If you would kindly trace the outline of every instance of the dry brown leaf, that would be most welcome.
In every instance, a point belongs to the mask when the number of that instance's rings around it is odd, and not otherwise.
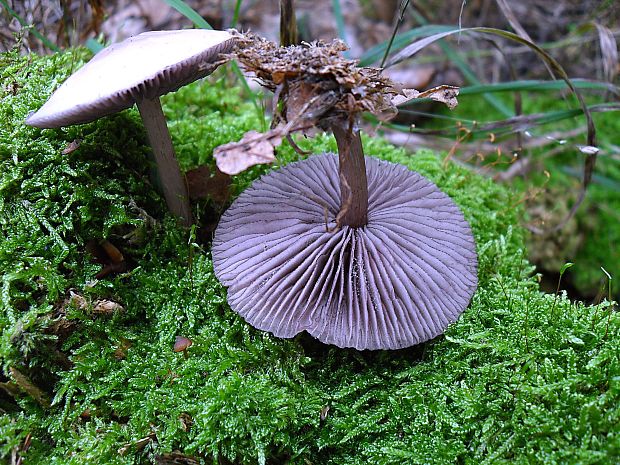
[[[201,463],[197,458],[175,451],[170,453],[166,453],[155,458],[155,463],[158,465],[197,465]]]
[[[151,434],[132,443],[128,443],[117,450],[118,454],[122,456],[126,455],[130,450],[139,451],[143,450],[146,445],[156,440],[156,436],[155,433],[151,433]]]
[[[275,159],[274,147],[281,143],[282,139],[281,131],[273,130],[265,134],[259,133],[253,130],[247,132],[240,141],[226,144],[215,148],[214,155],[218,168],[224,173],[232,175],[237,174],[254,165],[272,163]]]
[[[458,104],[457,97],[459,93],[459,88],[457,87],[446,85],[441,85],[425,91],[420,93],[417,98],[429,98],[435,101],[446,104],[450,110],[455,108]]]
[[[42,406],[48,409],[51,405],[51,403],[48,396],[42,389],[37,386],[24,374],[15,368],[10,366],[10,371],[11,375],[15,381],[18,386],[35,400]]]
[[[121,337],[119,341],[118,345],[114,351],[114,356],[116,360],[122,360],[126,358],[128,350],[132,347],[132,342],[125,338]]]
[[[442,85],[420,92],[414,89],[402,89],[401,94],[397,95],[392,98],[392,104],[398,106],[415,99],[428,98],[447,105],[449,109],[453,109],[458,105],[457,97],[459,93],[459,88],[457,87],[446,85]]]
[[[228,201],[230,194],[231,179],[229,175],[222,172],[216,169],[214,174],[208,165],[203,165],[189,171],[185,174],[188,186],[189,195],[192,200],[203,199],[209,198],[220,204],[224,204]]]
[[[80,310],[84,310],[88,309],[89,305],[87,299],[83,296],[71,290],[70,292],[70,296],[66,303],[63,307],[70,306]]]
[[[411,89],[403,89],[401,94],[395,96],[390,100],[394,106],[398,106],[416,98],[420,95],[420,92],[415,89],[409,88]]]
[[[97,261],[103,265],[102,269],[95,275],[96,279],[101,279],[111,274],[123,272],[127,270],[127,263],[123,255],[117,247],[107,240],[104,240],[99,242],[92,240],[87,243],[86,248],[87,252],[91,254]]]
[[[192,417],[188,413],[184,412],[179,415],[178,419],[180,420],[183,431],[188,432],[191,428],[194,422]]]
[[[92,312],[96,315],[110,315],[114,313],[120,313],[124,311],[124,307],[118,303],[111,300],[103,299],[94,301]]]
[[[78,149],[81,144],[81,140],[80,139],[76,139],[74,140],[68,144],[62,152],[63,155],[69,154],[73,152]]]
[[[113,263],[119,263],[124,261],[124,256],[117,247],[107,240],[103,240],[100,244],[109,258]]]

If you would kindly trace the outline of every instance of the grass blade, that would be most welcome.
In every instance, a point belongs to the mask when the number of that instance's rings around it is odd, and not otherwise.
[[[164,0],[167,4],[176,10],[188,19],[194,24],[198,27],[205,29],[213,29],[211,25],[197,12],[183,1],[181,0]]]
[[[455,51],[450,45],[443,41],[439,41],[439,45],[448,59],[456,65],[469,83],[475,85],[481,85],[482,83],[478,78],[471,68],[463,59],[460,54]],[[508,117],[514,116],[514,112],[506,106],[503,102],[492,95],[483,94],[484,99],[497,110],[505,116]],[[418,21],[423,24],[428,24],[426,19],[414,9],[413,14]],[[459,25],[459,30],[461,29]]]
[[[571,109],[517,116],[503,120],[486,122],[482,123],[478,121],[466,120],[459,118],[445,116],[441,119],[447,119],[473,125],[469,129],[473,138],[479,138],[486,137],[486,134],[491,132],[497,135],[502,135],[527,130],[538,126],[555,122],[575,117],[583,114],[583,109]],[[436,129],[410,128],[410,127],[391,125],[396,129],[430,135],[436,135],[449,137],[453,137],[459,132],[459,128],[450,126],[445,128]],[[588,107],[588,112],[597,112],[620,111],[620,103],[605,103],[592,105]],[[422,114],[421,112],[411,111],[405,110],[405,113]]]
[[[564,90],[568,88],[567,82],[561,81],[531,80],[519,80],[515,81],[468,86],[460,89],[459,96],[483,94],[486,93],[523,91],[537,92],[557,90]],[[571,81],[576,89],[610,91],[616,95],[620,95],[620,87],[605,82],[579,79],[575,79]],[[419,102],[415,99],[410,102],[412,104]],[[426,99],[419,99],[421,101]]]
[[[386,49],[381,62],[380,67],[382,68],[390,52],[397,32],[404,19],[404,14],[409,4],[410,0],[401,0],[401,2],[399,10],[399,14],[397,22],[393,30]]]
[[[88,49],[94,54],[95,54],[104,49],[106,46],[102,44],[95,39],[91,38],[90,38],[88,39],[87,39],[85,44]]]
[[[236,0],[235,8],[234,10],[231,27],[236,29],[238,22],[240,13],[240,9],[243,2],[243,0]]]
[[[400,50],[409,44],[411,41],[420,37],[424,37],[441,32],[450,31],[454,29],[454,26],[448,25],[424,25],[400,34],[395,35],[392,43],[391,50]],[[360,66],[370,66],[379,62],[389,46],[389,40],[388,40],[374,46],[367,50],[360,58]]]

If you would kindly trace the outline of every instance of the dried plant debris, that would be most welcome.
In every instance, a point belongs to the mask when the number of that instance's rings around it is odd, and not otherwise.
[[[263,38],[250,34],[241,34],[237,39],[237,46],[231,57],[237,59],[247,71],[254,73],[262,85],[280,97],[286,106],[288,100],[295,102],[299,92],[303,96],[302,101],[306,102],[322,94],[328,94],[332,96],[330,108],[319,112],[326,117],[349,118],[352,114],[367,111],[379,116],[395,109],[391,97],[402,94],[401,87],[382,74],[381,68],[359,67],[357,61],[344,58],[342,54],[348,48],[343,42],[337,39],[329,43],[315,42],[286,47],[281,47]],[[299,116],[289,110],[285,113],[289,121],[292,114]],[[302,107],[297,103],[296,108]]]
[[[9,369],[11,376],[17,385],[18,386],[44,408],[49,408],[51,404],[48,394],[43,390],[32,382],[30,378],[21,371],[14,367],[10,367]]]
[[[114,244],[107,240],[98,241],[92,240],[86,244],[86,251],[93,256],[94,259],[102,265],[102,269],[95,276],[96,279],[101,279],[117,273],[121,273],[127,270],[127,263],[122,253]]]
[[[81,295],[73,291],[70,291],[70,297],[63,303],[62,312],[65,315],[67,307],[72,307],[93,315],[112,315],[116,313],[121,313],[125,310],[123,306],[117,302],[107,299],[98,299],[93,302]]]
[[[198,458],[193,457],[179,452],[175,451],[170,453],[166,453],[158,456],[155,459],[155,463],[158,465],[197,465],[201,463]]]
[[[191,200],[210,199],[220,204],[225,204],[228,200],[230,196],[230,190],[231,180],[230,176],[216,169],[212,169],[207,165],[201,165],[185,173],[189,193]]]
[[[336,121],[353,121],[359,113],[370,112],[383,121],[388,121],[398,114],[397,106],[415,98],[429,98],[445,103],[451,108],[455,107],[458,88],[443,86],[424,92],[404,88],[382,73],[382,68],[358,67],[358,61],[344,58],[342,54],[348,47],[341,41],[303,43],[299,45],[283,47],[256,35],[237,33],[235,50],[224,58],[238,60],[247,71],[255,75],[261,84],[274,93],[274,127],[264,135],[251,131],[241,141],[218,147],[214,153],[219,169],[226,173],[236,174],[255,164],[272,162],[275,158],[272,149],[292,132],[310,130],[313,126],[328,130]]]
[[[275,159],[274,147],[281,143],[282,137],[277,134],[273,131],[265,135],[254,131],[248,131],[240,141],[226,144],[215,149],[214,154],[218,164],[218,168],[223,172],[232,175],[237,174],[252,166],[259,164],[272,163]]]

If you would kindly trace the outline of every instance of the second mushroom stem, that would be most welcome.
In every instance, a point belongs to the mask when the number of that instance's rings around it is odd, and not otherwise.
[[[332,124],[332,130],[338,146],[341,196],[341,204],[337,219],[339,226],[346,225],[353,227],[361,227],[367,224],[368,198],[368,188],[364,155],[360,134],[358,130],[354,129],[346,122]]]
[[[138,108],[144,123],[157,166],[157,171],[169,210],[178,217],[184,226],[190,226],[193,222],[187,187],[176,158],[170,135],[161,106],[160,99],[157,97],[153,99],[144,99],[137,103]]]

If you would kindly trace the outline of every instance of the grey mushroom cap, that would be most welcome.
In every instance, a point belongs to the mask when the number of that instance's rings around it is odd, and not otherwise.
[[[231,307],[252,325],[280,337],[289,338],[303,331],[328,344],[359,349],[399,349],[429,340],[444,332],[447,326],[456,320],[468,305],[477,287],[477,255],[471,228],[454,202],[427,179],[401,165],[366,157],[369,196],[368,223],[359,229],[346,226],[336,229],[334,221],[340,206],[340,187],[338,175],[338,157],[332,153],[314,156],[265,175],[242,193],[222,217],[215,234],[212,251],[215,273],[228,290],[228,301]]]
[[[232,50],[234,39],[227,31],[201,30],[185,30],[145,32],[108,47],[100,52],[96,56],[64,82],[41,108],[25,120],[28,125],[41,128],[54,128],[89,122],[104,116],[123,110],[144,99],[153,99],[183,86],[209,74],[218,66],[218,55]]]

